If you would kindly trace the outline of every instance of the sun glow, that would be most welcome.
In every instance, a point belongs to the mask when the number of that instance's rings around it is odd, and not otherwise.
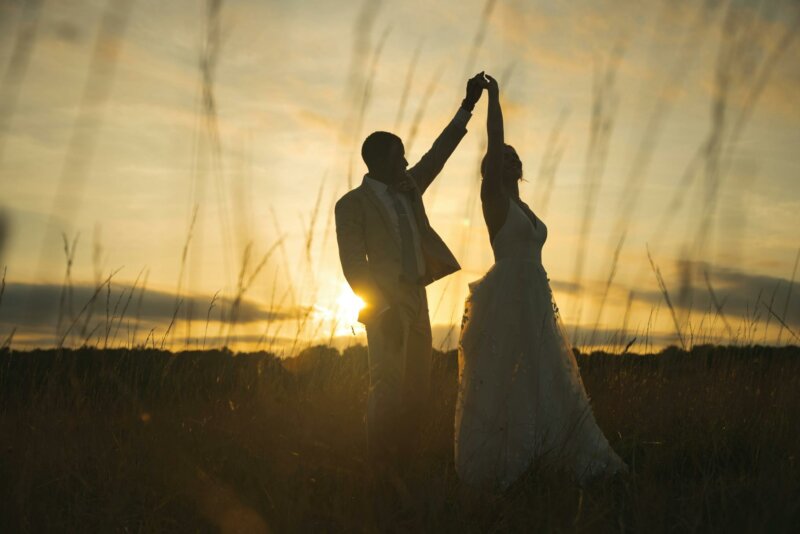
[[[331,329],[332,335],[353,335],[364,332],[363,325],[358,322],[358,317],[359,311],[365,307],[366,303],[352,291],[348,284],[342,283],[336,296],[334,302],[327,306],[318,303],[313,306],[314,317],[318,320],[329,324]]]
[[[342,283],[340,291],[336,301],[336,318],[341,324],[350,325],[357,322],[359,311],[367,305],[361,298],[356,295],[346,283]]]

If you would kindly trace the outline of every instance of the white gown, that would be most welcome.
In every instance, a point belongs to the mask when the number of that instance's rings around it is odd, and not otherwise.
[[[455,422],[455,465],[460,478],[468,484],[490,490],[503,490],[511,484],[536,460],[567,469],[579,482],[596,475],[627,471],[627,467],[612,449],[595,421],[574,355],[560,323],[547,276],[541,261],[541,252],[548,231],[540,219],[535,225],[516,202],[510,201],[507,219],[492,241],[495,263],[484,277],[470,285],[459,344],[459,383]]]

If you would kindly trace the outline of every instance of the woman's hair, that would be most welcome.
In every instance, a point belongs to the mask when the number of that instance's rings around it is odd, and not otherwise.
[[[522,164],[516,151],[512,145],[504,144],[503,151],[503,176],[502,178],[504,182],[511,179],[518,181],[523,179]],[[482,158],[480,169],[482,177],[485,177],[488,153]],[[510,162],[518,163],[518,165],[509,165]],[[512,172],[517,175],[513,177],[511,175]]]

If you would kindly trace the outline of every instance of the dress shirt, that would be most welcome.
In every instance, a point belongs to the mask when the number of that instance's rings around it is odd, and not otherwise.
[[[368,174],[364,177],[366,182],[376,194],[380,200],[389,216],[392,225],[392,229],[397,236],[400,237],[399,218],[391,196],[392,194],[388,189],[387,185],[368,176]],[[415,252],[418,275],[423,275],[425,269],[424,258],[422,252],[419,231],[411,202],[406,193],[394,193],[403,205],[408,216],[412,234],[414,252]]]

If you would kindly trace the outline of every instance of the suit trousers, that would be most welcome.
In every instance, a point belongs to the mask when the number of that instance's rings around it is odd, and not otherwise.
[[[401,337],[387,335],[379,317],[375,322],[366,325],[369,359],[370,382],[367,405],[367,434],[369,454],[373,461],[389,462],[411,454],[418,445],[421,419],[428,402],[430,392],[432,341],[431,328],[425,287],[400,283],[391,304],[398,312],[402,330]]]

